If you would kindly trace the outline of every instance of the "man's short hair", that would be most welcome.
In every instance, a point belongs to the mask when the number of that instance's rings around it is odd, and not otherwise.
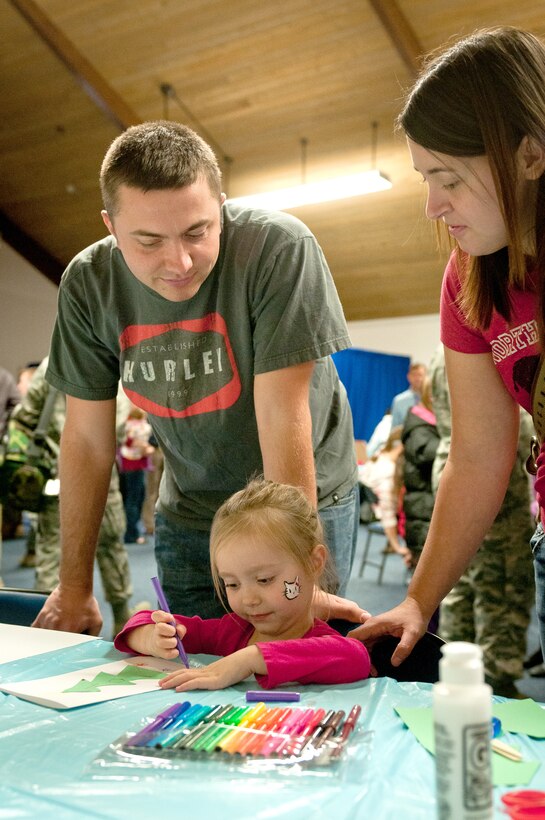
[[[130,127],[114,140],[105,155],[100,172],[100,182],[104,206],[110,217],[116,214],[118,206],[118,188],[123,184],[144,191],[174,189],[189,186],[202,177],[206,179],[213,196],[221,197],[221,172],[212,149],[200,136],[183,124],[165,120],[148,122]]]

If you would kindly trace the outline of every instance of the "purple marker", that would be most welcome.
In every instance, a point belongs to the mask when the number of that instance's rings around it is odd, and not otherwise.
[[[295,702],[300,700],[300,693],[292,691],[272,690],[248,690],[246,693],[246,702]]]
[[[144,746],[153,734],[165,728],[175,721],[178,716],[188,709],[191,705],[189,701],[175,704],[157,715],[153,721],[130,738],[126,745],[135,746]]]
[[[162,588],[158,578],[156,577],[152,577],[151,582],[153,586],[161,609],[171,615],[171,613]],[[189,668],[189,661],[181,640],[176,630],[176,638],[178,651],[182,662],[186,668]],[[173,618],[173,623],[176,629],[176,623]]]

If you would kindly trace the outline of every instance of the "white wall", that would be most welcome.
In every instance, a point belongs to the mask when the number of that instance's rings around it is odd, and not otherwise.
[[[349,330],[353,346],[371,351],[410,356],[413,362],[428,364],[439,342],[439,314],[429,314],[364,321],[352,322],[348,323]]]
[[[18,369],[29,361],[40,360],[48,353],[50,337],[56,313],[57,287],[44,276],[38,272],[8,245],[0,240],[0,364],[16,375]],[[413,361],[428,363],[439,341],[439,314],[414,316],[354,322],[349,322],[349,330],[354,347],[375,351],[410,356]]]
[[[48,353],[51,334],[56,313],[57,287],[19,255],[5,242],[0,240],[0,364],[16,376],[18,370],[30,361],[39,361]]]

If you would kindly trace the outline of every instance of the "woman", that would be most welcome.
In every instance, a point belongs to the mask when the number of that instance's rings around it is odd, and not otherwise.
[[[392,660],[395,666],[407,657],[437,605],[458,580],[496,516],[505,493],[516,452],[519,404],[531,412],[531,389],[543,344],[545,241],[545,46],[536,36],[513,28],[500,28],[468,36],[430,61],[409,94],[398,123],[406,135],[413,163],[428,188],[427,217],[442,222],[456,246],[445,271],[441,301],[441,335],[444,346],[452,406],[452,438],[450,454],[441,479],[427,541],[404,602],[387,613],[369,619],[351,635],[367,641],[387,632],[401,638]],[[541,523],[532,539],[541,640],[545,644],[545,548]],[[537,460],[536,494],[544,498],[545,460],[543,448]]]

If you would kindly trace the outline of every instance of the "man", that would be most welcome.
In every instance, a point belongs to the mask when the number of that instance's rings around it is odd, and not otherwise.
[[[112,143],[101,166],[102,216],[111,235],[78,254],[66,271],[59,291],[59,311],[53,338],[47,379],[68,395],[60,461],[63,552],[59,584],[36,621],[36,626],[97,632],[101,617],[92,594],[91,568],[97,531],[115,451],[114,399],[119,376],[129,399],[146,411],[165,461],[156,518],[155,547],[159,576],[170,606],[176,611],[210,617],[221,611],[213,596],[207,545],[211,520],[220,503],[260,471],[269,479],[301,486],[319,508],[339,574],[341,594],[349,577],[358,524],[357,474],[350,409],[329,354],[350,345],[346,325],[329,270],[315,238],[303,224],[289,215],[241,208],[225,203],[217,162],[209,146],[191,130],[177,123],[164,121],[131,127]]]
[[[11,373],[4,368],[0,366],[0,436],[3,436],[6,429],[8,420],[12,410],[20,400],[21,396],[15,379]]]
[[[41,361],[33,361],[27,363],[24,367],[19,370],[18,375],[17,387],[22,398],[26,396],[32,379]]]
[[[132,591],[128,555],[124,544],[125,516],[117,468],[113,466],[105,508],[98,535],[96,556],[106,599],[111,606],[114,626],[114,636],[124,625],[130,615],[128,604]],[[50,592],[58,583],[59,578],[60,544],[59,499],[55,481],[50,481],[46,487],[37,516],[35,589]],[[31,434],[36,428],[42,411],[51,389],[45,378],[47,357],[37,368],[22,401],[13,412],[11,417],[14,423],[27,434]],[[61,436],[65,422],[66,402],[64,394],[58,392],[47,429],[46,446],[53,474],[55,474]],[[130,404],[120,390],[116,405],[118,434],[124,427],[124,423]]]
[[[0,438],[4,435],[10,414],[21,398],[15,379],[9,371],[0,366]],[[11,537],[20,519],[19,515],[14,516],[11,510],[5,510],[7,522],[3,520],[3,508],[0,503],[0,568],[2,561],[2,541],[4,529],[6,530],[6,538]],[[3,581],[0,574],[0,586],[4,586]]]
[[[25,568],[34,567],[36,563],[35,546],[37,522],[37,514],[33,512],[26,512],[26,516],[28,528],[26,539],[26,550],[20,561],[19,566]],[[28,363],[19,371],[17,385],[20,395],[23,400],[26,396],[32,379],[40,363],[39,361]]]
[[[421,393],[422,388],[427,371],[425,365],[417,363],[411,364],[407,374],[407,378],[410,385],[408,389],[393,397],[391,410],[392,414],[391,425],[391,429],[404,424],[406,417],[410,409],[420,401]]]

